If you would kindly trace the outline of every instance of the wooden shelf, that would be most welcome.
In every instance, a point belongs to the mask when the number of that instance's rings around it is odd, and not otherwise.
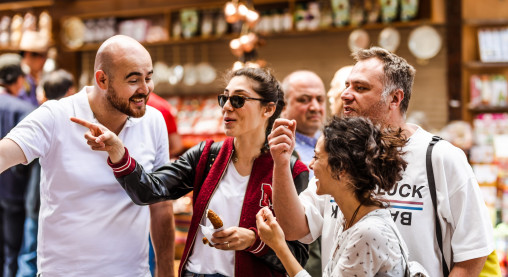
[[[497,19],[467,19],[462,22],[466,25],[478,27],[498,26],[508,26],[508,18],[501,18]]]
[[[0,3],[0,11],[12,11],[19,10],[36,8],[43,7],[48,7],[53,5],[54,4],[54,0],[38,0],[36,1],[20,1],[14,2]]]
[[[413,20],[415,21],[401,22],[395,22],[387,24],[383,23],[367,24],[359,26],[330,27],[325,29],[298,31],[294,30],[286,32],[264,34],[260,34],[259,36],[267,39],[271,39],[293,37],[303,37],[316,35],[320,35],[328,33],[345,32],[349,32],[356,29],[375,30],[380,30],[386,27],[393,27],[398,29],[409,28],[424,25],[430,25],[438,27],[445,26],[441,23],[434,23],[428,20]],[[213,36],[206,38],[199,37],[187,38],[189,39],[181,38],[177,40],[173,39],[166,41],[162,41],[150,43],[143,43],[143,45],[148,46],[174,45],[187,44],[193,44],[220,41],[227,41],[239,37],[239,34],[227,34],[219,37]],[[66,48],[66,50],[71,52],[78,51],[76,52],[85,51],[94,51],[98,49],[101,43],[89,43],[77,49],[72,49]]]
[[[177,40],[172,39],[167,41],[151,42],[153,43],[143,42],[142,44],[147,47],[154,46],[172,45],[191,44],[205,43],[209,42],[220,41],[228,41],[239,36],[238,34],[229,34],[219,37],[212,37],[204,38],[198,37],[188,38],[190,39],[181,38]],[[96,51],[100,47],[101,43],[88,43],[77,49],[73,49],[65,48],[66,51],[73,52],[77,52]]]
[[[473,61],[469,61],[464,63],[464,66],[469,69],[483,69],[502,68],[508,68],[508,62],[489,62]]]
[[[468,110],[474,113],[503,113],[508,112],[508,107],[504,107],[488,106],[480,106],[476,107],[469,107]]]
[[[431,25],[436,27],[445,26],[441,23],[436,23],[429,20],[414,20],[412,21],[403,22],[381,23],[373,23],[355,26],[330,27],[323,29],[298,31],[294,30],[287,32],[276,33],[265,35],[263,37],[272,37],[293,36],[297,36],[320,35],[324,33],[349,32],[356,29],[375,30],[379,30],[383,29],[387,27],[392,27],[397,29],[412,28],[423,25]]]

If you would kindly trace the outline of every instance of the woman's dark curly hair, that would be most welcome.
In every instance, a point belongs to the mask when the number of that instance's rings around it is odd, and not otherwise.
[[[273,115],[269,118],[267,127],[265,131],[265,143],[261,152],[266,152],[268,149],[268,143],[267,138],[271,131],[274,122],[280,115],[285,105],[284,96],[280,83],[273,75],[269,69],[253,68],[249,67],[245,67],[240,69],[229,72],[226,76],[226,83],[228,83],[233,77],[244,76],[253,81],[254,81],[253,90],[263,98],[267,102],[261,102],[262,105],[267,105],[271,102],[275,103],[276,109]]]
[[[351,185],[358,200],[366,205],[384,206],[383,201],[375,197],[374,192],[378,187],[386,191],[390,190],[396,182],[402,180],[402,172],[406,167],[407,163],[403,158],[402,148],[407,140],[402,134],[402,129],[379,128],[368,119],[360,117],[342,118],[334,116],[325,126],[323,131],[324,141],[324,148],[328,155],[328,162],[334,178],[338,180],[341,172],[345,171],[350,177]]]

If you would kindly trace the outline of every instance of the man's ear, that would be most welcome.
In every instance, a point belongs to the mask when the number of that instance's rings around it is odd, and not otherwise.
[[[107,90],[108,86],[108,77],[105,72],[101,70],[97,70],[95,73],[95,80],[97,84],[100,89]]]
[[[402,89],[397,89],[391,94],[391,98],[389,103],[390,109],[394,110],[398,110],[402,101],[404,97],[404,93]]]
[[[283,118],[288,118],[287,113],[288,111],[287,106],[287,102],[286,105],[284,105],[283,109],[282,109],[280,117]]]

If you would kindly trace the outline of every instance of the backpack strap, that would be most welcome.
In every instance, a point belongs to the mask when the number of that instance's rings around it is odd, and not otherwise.
[[[438,215],[437,210],[437,199],[435,182],[433,170],[432,159],[432,152],[434,145],[442,139],[441,137],[437,136],[433,136],[428,146],[426,154],[426,164],[427,176],[429,185],[429,189],[431,196],[433,205],[436,228],[436,235],[438,244],[441,252],[442,270],[444,277],[449,277],[449,269],[445,261],[442,243],[442,232]]]
[[[211,141],[212,143],[209,147],[208,151],[204,151],[203,150],[202,154],[208,153],[208,157],[206,158],[206,162],[203,167],[201,172],[202,173],[197,175],[201,177],[197,180],[196,181],[194,185],[194,198],[198,195],[202,185],[208,174],[219,152],[222,147],[224,141],[216,142]],[[199,165],[197,169],[198,170],[197,174],[199,172]],[[205,150],[206,150],[206,146],[205,145]]]
[[[294,154],[291,155],[290,160],[290,164],[291,172],[293,172],[293,169],[296,163],[299,158],[298,153],[297,155],[296,151],[293,151]]]

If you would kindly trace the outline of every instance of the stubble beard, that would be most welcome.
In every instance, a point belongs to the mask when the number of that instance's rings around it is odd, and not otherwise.
[[[107,94],[106,92],[106,97],[109,103],[117,110],[131,117],[138,118],[143,116],[146,110],[146,101],[148,97],[145,97],[145,104],[142,108],[138,109],[132,109],[130,106],[130,100],[135,97],[140,97],[140,95],[136,94],[132,96],[126,101],[120,98],[114,88],[110,84],[108,87]]]
[[[343,113],[340,114],[344,117],[358,117],[358,116],[370,119],[373,123],[378,123],[383,124],[385,123],[387,119],[386,118],[387,114],[384,108],[386,107],[386,100],[382,98],[378,101],[378,102],[371,106],[366,110],[361,111],[355,110],[354,114],[346,115]]]

